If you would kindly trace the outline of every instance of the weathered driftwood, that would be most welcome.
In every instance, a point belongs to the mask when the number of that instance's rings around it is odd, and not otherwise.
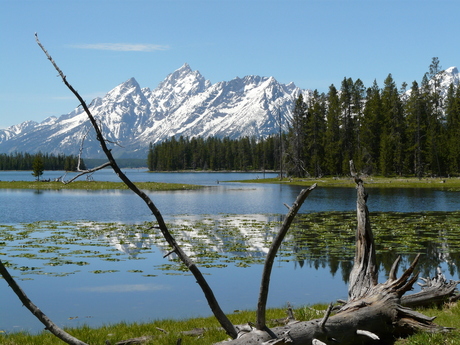
[[[460,299],[460,294],[457,290],[457,286],[460,282],[460,281],[448,280],[445,277],[442,273],[440,268],[438,266],[436,276],[432,278],[419,278],[424,281],[424,284],[417,283],[422,287],[420,292],[408,295],[404,295],[401,299],[401,304],[406,307],[415,307],[435,305],[442,305],[443,303],[456,301]]]
[[[377,284],[378,276],[378,270],[376,266],[375,245],[370,223],[369,212],[366,204],[367,200],[367,195],[364,189],[362,180],[357,177],[352,160],[350,166],[351,173],[357,184],[357,214],[356,247],[355,252],[354,265],[350,274],[349,279],[348,296],[350,300],[356,300],[366,295],[371,287]]]
[[[240,332],[239,339],[222,342],[229,345],[276,344],[333,344],[338,343],[342,345],[361,344],[392,344],[396,338],[408,336],[419,330],[436,332],[448,330],[433,323],[433,319],[402,305],[401,298],[407,291],[411,290],[413,285],[417,280],[417,274],[413,275],[419,256],[414,260],[409,268],[397,279],[396,274],[399,262],[399,258],[394,262],[387,281],[382,284],[378,284],[373,234],[371,229],[368,209],[366,204],[367,198],[362,181],[355,175],[355,181],[357,185],[357,219],[355,264],[350,275],[349,298],[336,314],[331,316],[331,307],[322,319],[300,322],[290,322],[284,326],[273,328],[268,332],[254,328],[248,331]],[[430,286],[423,298],[423,302],[428,302],[438,295],[439,285],[430,282]],[[442,295],[452,297],[457,282],[449,282],[446,289],[442,279],[438,279],[442,287]],[[414,301],[420,301],[416,296]],[[407,302],[412,301],[408,297]]]
[[[121,341],[115,343],[115,345],[140,345],[152,340],[154,338],[151,336],[141,336],[143,337],[138,337],[125,340]],[[107,345],[111,345],[111,344],[107,339],[106,344]]]

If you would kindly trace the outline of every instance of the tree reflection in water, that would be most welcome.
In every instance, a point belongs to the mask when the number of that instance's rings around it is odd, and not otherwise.
[[[427,212],[423,213],[371,213],[372,228],[374,233],[379,271],[382,276],[387,276],[395,259],[401,254],[401,270],[406,269],[418,253],[422,254],[418,266],[420,276],[425,277],[432,276],[437,266],[444,265],[448,270],[451,276],[459,275],[460,253],[460,212]],[[305,265],[317,268],[330,267],[330,274],[335,275],[340,268],[342,277],[347,284],[349,275],[353,265],[355,222],[356,216],[354,212],[329,212],[300,215],[291,232],[292,249],[296,261],[301,268]]]

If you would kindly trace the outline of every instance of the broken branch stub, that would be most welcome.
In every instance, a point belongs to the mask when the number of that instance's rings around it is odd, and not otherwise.
[[[376,258],[373,234],[371,228],[369,213],[367,205],[367,194],[364,188],[363,181],[360,179],[355,171],[353,161],[350,161],[350,167],[351,173],[354,178],[357,185],[357,227],[355,241],[356,242],[354,264],[351,272],[349,278],[348,294],[349,300],[356,300],[366,295],[370,288],[376,285],[378,278],[378,271],[376,265]]]

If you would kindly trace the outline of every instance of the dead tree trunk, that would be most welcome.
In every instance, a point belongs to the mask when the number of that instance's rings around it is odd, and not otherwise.
[[[414,261],[408,269],[399,278],[395,278],[400,258],[395,261],[389,275],[388,280],[382,284],[378,284],[375,254],[374,240],[370,224],[369,212],[366,203],[367,199],[362,180],[355,175],[355,181],[357,185],[357,221],[355,263],[350,275],[349,300],[339,308],[336,314],[331,316],[332,307],[328,310],[322,319],[300,322],[291,322],[287,325],[266,331],[255,328],[249,331],[240,333],[239,339],[223,342],[230,345],[283,344],[312,344],[316,345],[340,343],[341,345],[364,344],[393,344],[396,338],[410,335],[417,331],[443,331],[448,329],[433,324],[433,319],[403,306],[401,299],[406,292],[412,289],[413,284],[417,281],[417,274],[413,275],[419,256]],[[413,299],[407,297],[406,304],[424,304],[434,300],[443,300],[447,298],[456,297],[454,291],[458,282],[448,282],[438,279],[439,284],[430,284],[430,288]]]

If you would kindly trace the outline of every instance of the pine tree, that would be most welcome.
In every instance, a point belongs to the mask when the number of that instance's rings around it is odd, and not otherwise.
[[[354,158],[354,151],[356,142],[355,137],[355,127],[353,115],[353,80],[350,78],[345,78],[342,82],[340,96],[341,109],[340,128],[340,145],[342,152],[342,171],[346,172],[349,168],[349,161]]]
[[[407,158],[409,171],[419,178],[423,176],[426,163],[425,158],[426,154],[427,108],[425,101],[420,92],[418,84],[415,80],[412,85],[410,96],[406,104],[406,117],[408,126],[407,129],[407,139],[408,143],[407,148]]]
[[[147,166],[149,171],[154,171],[155,169],[156,164],[155,163],[155,159],[154,153],[155,155],[153,143],[150,142],[149,147],[147,158]]]
[[[447,124],[446,143],[448,167],[447,170],[448,174],[453,175],[458,175],[460,172],[460,147],[459,143],[460,133],[460,86],[455,87],[452,83],[449,87],[446,98],[446,120]]]
[[[391,74],[389,74],[384,83],[384,87],[382,93],[382,110],[384,122],[383,123],[383,132],[381,140],[380,169],[383,175],[395,174],[400,175],[403,173],[405,144],[405,123],[401,99]]]
[[[299,94],[293,110],[291,122],[289,126],[287,148],[286,153],[287,155],[288,171],[292,176],[297,177],[305,176],[306,171],[305,166],[306,161],[305,152],[305,145],[307,114],[307,105],[304,101],[302,94]]]
[[[365,106],[363,113],[360,140],[362,166],[361,170],[365,173],[370,174],[379,172],[379,166],[381,139],[383,122],[382,115],[382,108],[380,88],[375,80],[374,81],[373,86],[367,89]]]
[[[428,111],[428,130],[427,135],[428,157],[432,175],[442,176],[445,171],[443,163],[445,158],[444,153],[442,149],[445,131],[444,133],[442,122],[443,121],[442,106],[442,99],[440,93],[440,85],[442,78],[443,71],[441,69],[438,58],[434,57],[429,67],[429,72],[424,77],[422,84],[422,88],[424,96],[429,103],[430,108]]]
[[[359,78],[354,83],[352,91],[352,113],[354,128],[354,132],[353,136],[354,138],[355,146],[353,150],[353,160],[357,168],[361,171],[363,167],[363,151],[362,138],[363,125],[364,109],[365,91],[365,87],[363,83]]]
[[[342,175],[342,164],[341,166],[342,159],[340,147],[340,117],[341,111],[340,106],[340,102],[337,90],[335,86],[331,84],[327,97],[327,103],[328,105],[326,117],[326,128],[324,138],[325,143],[324,145],[325,149],[324,166],[327,174],[336,175]]]
[[[308,170],[310,174],[316,177],[322,176],[323,174],[324,140],[326,107],[324,94],[319,94],[317,90],[315,90],[309,102],[306,131],[305,145],[307,150],[308,164]]]
[[[44,167],[43,158],[41,153],[39,153],[35,155],[32,165],[32,175],[37,178],[38,182],[40,180],[40,176],[42,175],[44,171]]]

